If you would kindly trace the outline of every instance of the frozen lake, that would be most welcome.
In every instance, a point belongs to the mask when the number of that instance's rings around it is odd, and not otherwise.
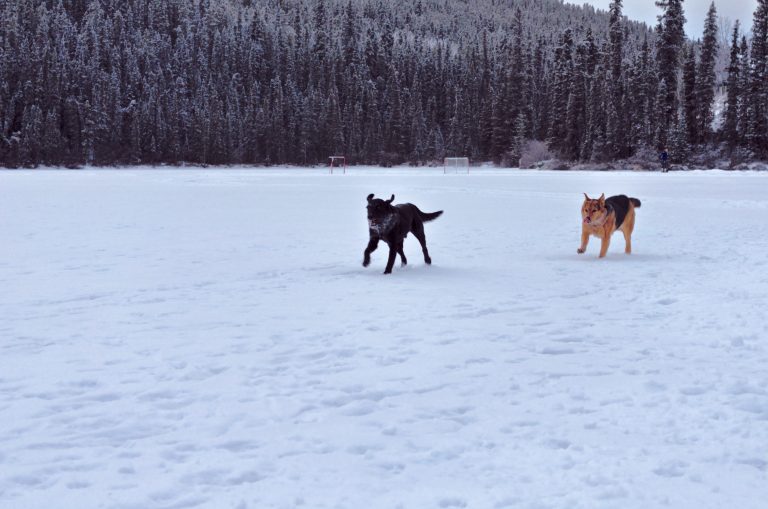
[[[0,171],[0,509],[120,508],[382,508],[765,508],[768,488],[768,174],[711,171],[678,173],[481,171],[467,175],[442,175],[442,170],[366,169],[330,176],[323,170],[169,169]],[[433,266],[424,266],[418,242],[410,235],[404,246],[410,265],[384,277],[387,247],[381,244],[367,270],[360,265],[368,236],[364,206],[369,192],[446,214],[425,226]],[[616,235],[607,259],[597,260],[599,242],[593,238],[586,255],[578,255],[583,194],[626,194],[640,199],[631,257],[624,256],[621,233]]]

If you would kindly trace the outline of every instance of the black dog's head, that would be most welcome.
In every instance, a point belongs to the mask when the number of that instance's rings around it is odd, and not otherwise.
[[[394,194],[389,200],[374,199],[374,193],[367,196],[367,217],[370,228],[377,231],[385,231],[390,227],[395,214],[396,210],[392,203],[395,198]]]

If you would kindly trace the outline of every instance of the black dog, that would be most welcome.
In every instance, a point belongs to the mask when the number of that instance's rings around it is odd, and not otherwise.
[[[403,243],[408,233],[412,232],[421,244],[426,264],[431,264],[431,259],[428,252],[424,232],[423,223],[437,219],[443,212],[425,213],[421,211],[414,205],[409,203],[393,206],[394,195],[388,200],[374,199],[374,193],[367,196],[367,214],[370,239],[364,253],[363,267],[367,267],[370,263],[370,255],[377,247],[380,240],[386,242],[390,249],[386,268],[384,274],[391,274],[397,253],[401,256],[402,265],[406,265],[407,261],[403,251]]]

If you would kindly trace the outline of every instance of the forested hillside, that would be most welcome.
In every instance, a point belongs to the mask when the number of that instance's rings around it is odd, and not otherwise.
[[[560,159],[597,162],[626,158],[640,151],[669,145],[674,161],[683,162],[695,150],[716,146],[745,158],[768,158],[768,0],[760,0],[751,42],[744,38],[745,30],[735,29],[726,83],[716,83],[714,64],[718,48],[716,13],[712,11],[701,40],[694,44],[683,37],[683,0],[659,0],[660,25],[652,28],[629,21],[621,15],[622,0],[615,0],[609,13],[550,0],[9,0],[0,4],[0,165],[11,166],[162,163],[215,164],[312,164],[326,161],[330,154],[344,154],[351,163],[424,163],[455,155],[515,165],[526,140],[543,140]],[[721,129],[712,130],[716,87],[724,86],[728,98]]]

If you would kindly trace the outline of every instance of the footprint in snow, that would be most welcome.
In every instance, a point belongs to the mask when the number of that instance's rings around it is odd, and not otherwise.
[[[652,471],[657,475],[663,477],[682,477],[685,473],[685,469],[688,465],[686,463],[679,461],[671,461],[660,466]]]
[[[570,348],[561,348],[549,347],[545,347],[541,349],[540,348],[539,353],[546,355],[565,355],[572,354],[576,353],[574,349]]]
[[[549,439],[545,441],[544,440],[543,445],[548,448],[557,450],[558,449],[567,449],[571,446],[571,442],[569,440],[559,439]]]
[[[449,498],[444,498],[439,501],[439,507],[444,508],[452,508],[456,507],[461,508],[467,507],[467,503],[466,500],[456,497],[447,497]]]

